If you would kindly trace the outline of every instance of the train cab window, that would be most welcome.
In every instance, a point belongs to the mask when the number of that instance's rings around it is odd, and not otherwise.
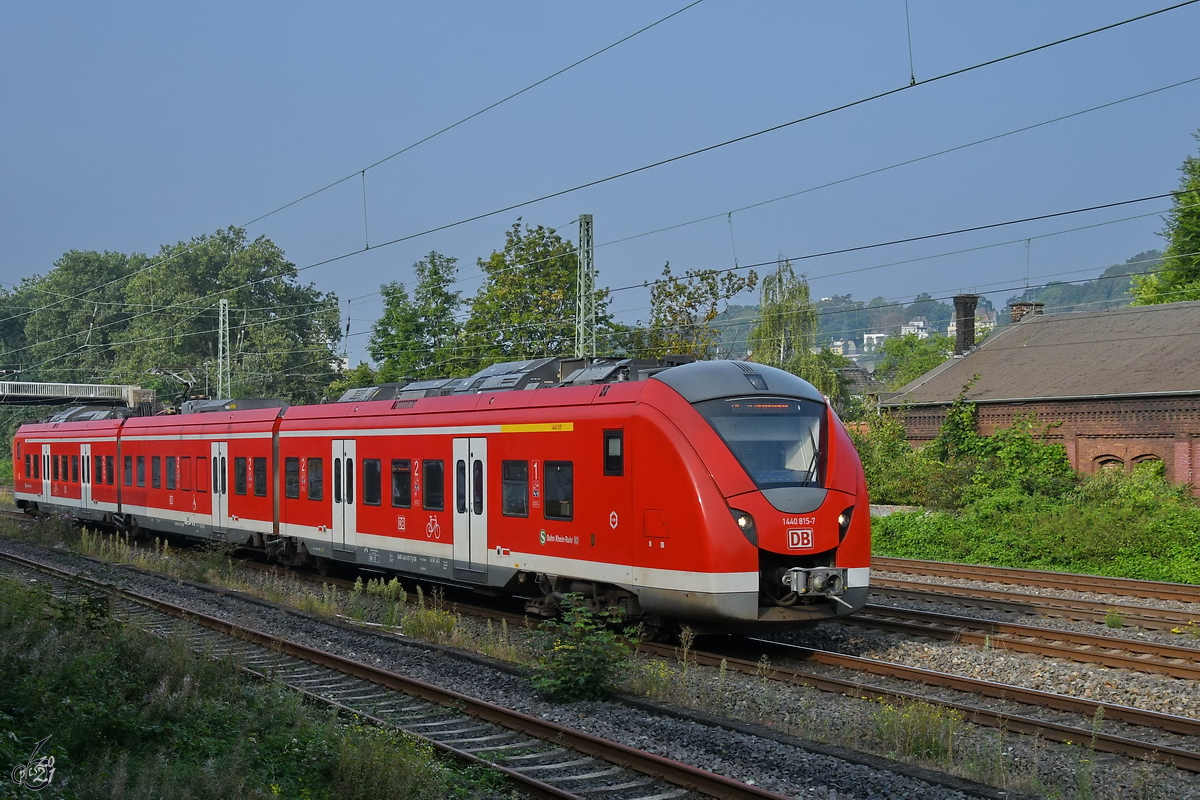
[[[179,462],[179,488],[184,491],[192,491],[192,457],[180,457]]]
[[[604,476],[623,476],[624,469],[623,430],[607,430],[603,432],[604,450]]]
[[[209,487],[208,457],[197,457],[196,464],[196,492],[207,492]]]
[[[362,465],[363,504],[368,505],[381,505],[382,487],[381,488],[382,474],[381,459],[364,459]]]
[[[71,481],[75,483],[80,483],[79,464],[79,458],[75,455],[70,456],[71,472]]]
[[[253,470],[254,492],[255,496],[263,497],[267,496],[267,459],[264,457],[255,457],[253,460]]]
[[[105,483],[108,485],[114,485],[114,456],[104,456],[104,471]]]
[[[307,495],[310,500],[319,501],[323,500],[323,458],[307,458]]]
[[[440,460],[423,460],[422,465],[424,472],[423,499],[422,505],[424,509],[437,511],[444,510],[444,462]]]
[[[176,489],[177,483],[177,458],[169,456],[165,458],[166,478],[166,489],[171,490]]]
[[[136,471],[137,487],[143,487],[146,485],[146,471],[145,456],[137,456],[136,461]]]
[[[411,462],[407,459],[393,459],[391,463],[392,475],[392,506],[398,508],[411,508],[412,500]]]
[[[151,484],[152,488],[161,488],[162,484],[162,465],[160,456],[151,456]]]
[[[52,477],[56,482],[59,478],[59,474],[60,470],[58,457],[53,456],[51,457],[52,463]]]
[[[287,457],[285,460],[285,497],[291,499],[298,499],[300,495],[300,474],[299,465],[300,461],[298,457]]]
[[[243,495],[247,494],[247,459],[244,457],[236,457],[234,460],[234,490],[236,495]]]
[[[544,518],[551,519],[571,520],[573,516],[573,463],[568,461],[546,461],[544,467],[545,487]]]
[[[501,469],[502,514],[506,516],[528,517],[528,481],[529,468],[528,461],[503,461]]]
[[[127,486],[133,486],[133,456],[124,456],[124,484]]]

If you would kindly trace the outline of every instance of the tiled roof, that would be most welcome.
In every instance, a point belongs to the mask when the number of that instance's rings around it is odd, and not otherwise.
[[[977,349],[964,356],[953,358],[903,387],[898,393],[884,399],[883,405],[950,403],[974,375],[980,376],[965,396],[977,402],[1182,393],[1200,393],[1200,301],[1137,307],[1124,307],[1094,312],[1027,316],[1016,324],[996,329]]]

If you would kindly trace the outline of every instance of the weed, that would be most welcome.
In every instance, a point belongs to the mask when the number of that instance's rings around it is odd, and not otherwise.
[[[1106,626],[1112,629],[1120,629],[1124,627],[1124,616],[1117,609],[1109,609],[1105,615],[1104,619]]]
[[[640,663],[633,669],[627,684],[631,692],[644,696],[666,699],[670,697],[671,691],[675,684],[676,673],[670,667],[666,661],[659,659],[651,659],[645,662]]]
[[[427,609],[423,590],[418,584],[417,591],[418,597],[417,608],[409,611],[401,623],[401,628],[404,635],[438,643],[448,642],[456,626],[456,620],[454,615],[437,607]],[[440,604],[442,599],[438,589],[435,589],[433,596],[435,601]]]
[[[593,613],[582,595],[570,593],[563,595],[561,620],[548,620],[539,626],[537,640],[539,655],[534,685],[551,700],[562,702],[600,699],[608,695],[614,683],[628,667],[631,651],[630,641],[607,628],[609,624],[620,624],[623,616],[618,608]],[[625,635],[632,636],[634,630],[628,629]]]
[[[963,715],[956,710],[948,710],[920,702],[897,706],[882,702],[876,709],[874,719],[876,735],[887,750],[902,755],[936,763],[948,763],[953,755],[955,739],[963,728]]]

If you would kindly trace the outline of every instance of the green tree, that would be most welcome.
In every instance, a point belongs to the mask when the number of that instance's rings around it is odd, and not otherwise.
[[[1166,227],[1162,234],[1168,241],[1161,266],[1151,275],[1133,277],[1134,305],[1145,305],[1195,300],[1200,300],[1200,158],[1188,156],[1180,169],[1184,177],[1174,198],[1174,206],[1167,216]],[[1192,135],[1200,140],[1200,132]]]
[[[276,396],[295,402],[316,401],[336,375],[337,349],[341,336],[336,296],[297,283],[295,265],[287,261],[281,249],[264,237],[248,241],[244,230],[233,227],[159,249],[158,265],[135,275],[126,282],[125,299],[136,312],[113,342],[119,350],[118,366],[127,380],[144,381],[152,370],[166,366],[192,371],[197,377],[216,362],[218,353],[218,302],[221,297],[229,300],[233,390],[235,396]]]
[[[951,338],[938,334],[934,334],[925,339],[921,339],[915,334],[910,334],[900,337],[891,337],[885,340],[879,348],[884,357],[877,363],[875,375],[886,383],[889,389],[896,390],[944,362],[953,352],[954,342]]]
[[[502,361],[568,355],[574,352],[577,291],[577,257],[574,245],[549,228],[522,226],[519,219],[507,232],[504,248],[477,262],[485,277],[485,282],[471,303],[471,313],[465,327],[466,353],[457,360],[455,374],[468,374],[479,366]],[[609,329],[610,320],[606,290],[597,293],[597,318],[598,336]]]
[[[716,270],[687,270],[682,277],[673,276],[669,262],[663,268],[662,277],[651,286],[651,322],[647,337],[646,354],[652,357],[671,354],[695,356],[698,360],[714,356],[720,333],[709,325],[720,314],[719,307],[728,307],[729,300],[744,291],[752,289],[757,285],[757,274],[752,270],[744,277],[728,272],[721,273]]]
[[[384,314],[373,326],[368,352],[379,366],[379,378],[385,382],[405,378],[422,380],[440,377],[455,367],[460,344],[461,326],[455,316],[462,304],[460,292],[450,289],[457,277],[457,259],[432,252],[414,265],[417,282],[412,299],[402,283],[391,282],[380,288],[385,300]]]
[[[762,282],[758,322],[751,332],[749,341],[752,357],[758,362],[789,371],[807,380],[823,393],[841,404],[845,399],[845,384],[838,370],[850,364],[847,360],[826,348],[818,348],[816,344],[820,322],[820,315],[816,304],[811,300],[810,288],[804,275],[796,276],[789,261],[779,261],[775,271],[764,276]]]
[[[30,344],[21,361],[29,378],[46,381],[83,382],[111,382],[117,377],[114,370],[119,358],[115,345],[124,335],[133,315],[142,309],[129,305],[125,295],[128,276],[147,266],[148,257],[138,254],[129,256],[119,253],[72,250],[56,261],[52,270],[43,277],[36,276],[23,282],[14,298],[32,309],[24,319],[24,339]]]

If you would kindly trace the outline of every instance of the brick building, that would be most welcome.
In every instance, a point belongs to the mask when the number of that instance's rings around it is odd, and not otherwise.
[[[988,434],[1011,423],[1015,415],[1034,414],[1041,423],[1061,422],[1048,435],[1063,444],[1074,467],[1083,473],[1107,466],[1127,469],[1147,459],[1163,461],[1167,478],[1178,483],[1200,483],[1200,301],[1140,307],[1127,307],[1095,312],[1043,315],[1037,304],[1020,304],[1012,309],[1014,324],[994,331],[977,349],[960,339],[955,357],[881,400],[882,407],[901,413],[910,443],[918,446],[935,438],[950,404],[974,375],[979,376],[965,396],[977,404],[979,433]],[[974,309],[973,295],[956,297],[956,316],[970,317]]]

